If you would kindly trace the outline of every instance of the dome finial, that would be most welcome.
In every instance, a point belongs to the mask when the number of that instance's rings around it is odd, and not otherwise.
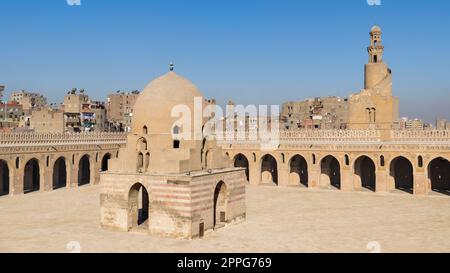
[[[171,72],[174,71],[174,64],[172,61],[169,65],[169,69]]]

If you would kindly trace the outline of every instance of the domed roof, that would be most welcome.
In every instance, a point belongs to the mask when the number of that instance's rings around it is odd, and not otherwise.
[[[379,25],[374,25],[371,29],[371,33],[378,32],[382,32],[381,27],[377,26]]]
[[[170,129],[173,124],[174,118],[170,117],[174,107],[180,105],[185,105],[189,107],[193,114],[194,98],[197,97],[204,97],[193,83],[172,71],[156,79],[149,84],[138,97],[134,106],[132,131],[139,134],[144,126],[148,128],[150,133],[170,133]]]

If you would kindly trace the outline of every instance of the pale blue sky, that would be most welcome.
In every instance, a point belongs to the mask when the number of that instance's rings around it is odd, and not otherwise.
[[[367,60],[366,48],[369,42],[369,30],[374,23],[379,24],[384,29],[385,59],[394,72],[394,93],[401,99],[401,114],[412,118],[419,117],[431,122],[438,116],[450,118],[450,53],[448,47],[450,43],[450,0],[382,0],[382,7],[369,7],[365,0],[173,0],[83,0],[80,7],[67,6],[66,0],[1,0],[0,5],[2,15],[0,49],[0,84],[7,84],[7,92],[22,89],[43,92],[51,101],[59,102],[71,87],[85,88],[93,98],[105,100],[107,94],[119,90],[142,89],[150,80],[166,72],[168,63],[173,60],[176,64],[176,71],[194,82],[207,97],[213,97],[222,103],[229,99],[241,104],[270,104],[316,96],[337,95],[345,97],[363,87],[363,67]]]

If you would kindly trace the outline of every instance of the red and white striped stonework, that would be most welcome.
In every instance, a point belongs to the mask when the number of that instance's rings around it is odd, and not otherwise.
[[[231,169],[212,170],[211,173],[206,172],[196,172],[186,175],[163,176],[144,174],[105,173],[101,175],[101,223],[104,228],[123,231],[130,231],[133,227],[130,204],[130,191],[136,184],[140,184],[148,191],[149,201],[149,209],[148,228],[145,227],[144,232],[165,237],[171,237],[187,239],[195,238],[203,233],[202,229],[206,231],[219,227],[213,217],[218,214],[216,203],[218,197],[215,193],[218,186],[223,186],[223,194],[224,205],[220,211],[225,213],[225,218],[220,227],[245,220],[246,213],[245,198],[245,189],[246,179],[244,169],[229,168]]]

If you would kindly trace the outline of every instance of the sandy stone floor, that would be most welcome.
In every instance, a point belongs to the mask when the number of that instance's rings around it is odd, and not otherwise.
[[[79,242],[83,252],[261,252],[371,252],[366,248],[370,242],[378,242],[383,252],[450,252],[450,197],[442,196],[414,197],[404,194],[344,193],[336,191],[319,191],[297,188],[249,187],[247,191],[248,219],[246,223],[225,228],[209,234],[203,240],[183,241],[164,239],[138,234],[130,234],[105,231],[99,228],[99,186],[87,186],[78,190],[63,190],[47,193],[36,193],[24,196],[0,198],[0,252],[69,252],[67,245],[71,241]]]

